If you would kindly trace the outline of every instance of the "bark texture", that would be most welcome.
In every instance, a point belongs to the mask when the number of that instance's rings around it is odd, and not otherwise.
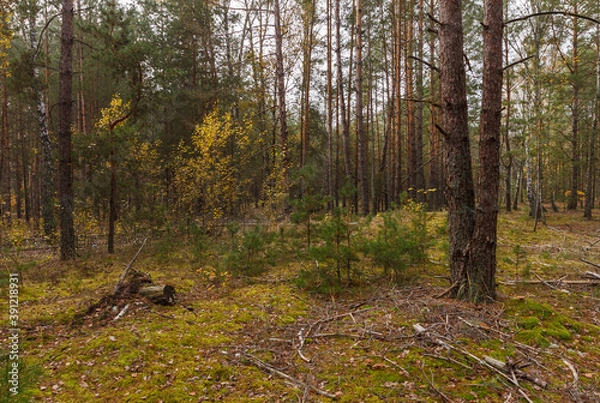
[[[440,20],[439,38],[440,42],[440,70],[442,111],[443,115],[441,130],[444,140],[445,196],[448,210],[449,230],[449,248],[451,280],[453,284],[453,296],[462,298],[469,290],[468,246],[474,230],[474,191],[471,162],[468,123],[468,111],[466,91],[466,77],[463,56],[463,41],[461,0],[441,0],[439,4]]]
[[[73,0],[62,0],[62,20],[60,66],[59,113],[58,147],[59,155],[59,191],[60,213],[60,255],[63,260],[75,258],[75,237],[73,225],[73,187],[71,125],[72,121],[72,98],[73,26],[74,13]]]

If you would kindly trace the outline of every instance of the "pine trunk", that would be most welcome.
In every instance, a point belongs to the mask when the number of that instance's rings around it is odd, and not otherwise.
[[[443,120],[441,130],[444,140],[445,184],[445,195],[448,211],[450,272],[453,285],[452,293],[454,297],[463,298],[469,296],[469,268],[468,247],[474,231],[474,196],[469,137],[467,96],[466,92],[466,76],[463,55],[463,34],[461,0],[441,0],[439,10],[441,23],[439,28],[440,50],[440,71]]]
[[[496,293],[495,276],[496,268],[497,227],[500,159],[500,138],[502,99],[503,71],[502,59],[503,0],[485,0],[484,5],[483,38],[483,74],[482,103],[480,121],[479,161],[480,166],[479,181],[477,189],[477,207],[475,211],[475,230],[470,246],[469,256],[471,260],[468,274],[469,288],[468,299],[474,301],[495,301]]]
[[[73,57],[72,53],[73,43],[73,27],[74,9],[72,0],[63,0],[62,7],[62,20],[60,66],[59,111],[58,149],[59,153],[59,192],[60,214],[60,255],[63,260],[75,258],[75,238],[73,224],[73,193],[71,129],[72,117],[72,67]]]

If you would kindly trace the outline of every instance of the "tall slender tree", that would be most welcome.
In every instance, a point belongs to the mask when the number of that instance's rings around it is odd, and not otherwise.
[[[62,8],[61,48],[60,61],[59,114],[58,149],[59,155],[59,183],[60,221],[60,255],[63,260],[75,258],[75,238],[73,218],[73,203],[74,199],[73,192],[72,151],[72,133],[71,129],[72,119],[72,79],[73,73],[72,69],[73,59],[72,49],[74,40],[73,35],[73,27],[74,13],[73,0],[63,0]]]
[[[369,189],[367,176],[367,138],[364,126],[363,101],[363,56],[362,52],[363,48],[362,7],[362,0],[355,0],[355,90],[356,94],[355,107],[355,118],[357,150],[357,165],[360,200],[360,211],[362,215],[368,215],[370,210],[369,201]]]

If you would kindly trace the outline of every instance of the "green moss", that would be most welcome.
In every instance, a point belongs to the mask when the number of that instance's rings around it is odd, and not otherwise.
[[[536,317],[530,316],[526,316],[528,317],[519,318],[517,319],[517,323],[521,328],[530,330],[535,328],[536,327],[540,326],[540,321],[541,320]]]

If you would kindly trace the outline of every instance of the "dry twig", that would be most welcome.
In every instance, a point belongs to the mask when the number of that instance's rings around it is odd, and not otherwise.
[[[267,363],[261,360],[257,357],[249,353],[245,353],[244,356],[254,365],[258,368],[285,379],[291,383],[295,386],[305,391],[308,389],[313,391],[318,394],[332,399],[337,399],[337,395],[336,395],[315,387],[299,380]]]

